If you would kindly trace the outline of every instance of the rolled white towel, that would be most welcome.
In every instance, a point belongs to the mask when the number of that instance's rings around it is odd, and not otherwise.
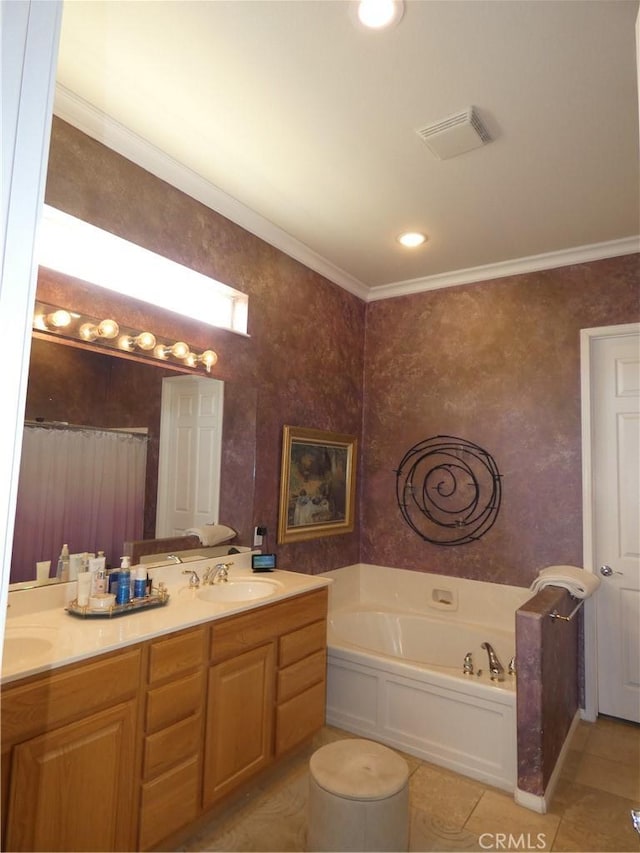
[[[558,566],[551,566],[539,571],[538,576],[533,582],[530,589],[535,593],[548,586],[554,586],[566,589],[575,597],[582,599],[589,597],[597,590],[600,584],[600,578],[596,575],[578,567],[572,566],[560,565]]]
[[[185,531],[185,535],[195,535],[199,537],[201,544],[205,547],[211,547],[232,540],[237,534],[235,530],[223,524],[208,524],[202,527],[190,528]]]

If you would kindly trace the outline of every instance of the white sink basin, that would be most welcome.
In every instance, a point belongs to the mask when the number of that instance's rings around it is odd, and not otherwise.
[[[257,600],[274,595],[280,587],[280,583],[260,580],[240,580],[214,584],[204,587],[197,592],[197,597],[202,600],[214,602],[237,602]]]
[[[56,629],[52,628],[48,629],[37,626],[29,627],[14,627],[8,626],[5,632],[3,647],[3,660],[12,665],[25,664],[38,659],[48,654],[53,647],[56,635]]]

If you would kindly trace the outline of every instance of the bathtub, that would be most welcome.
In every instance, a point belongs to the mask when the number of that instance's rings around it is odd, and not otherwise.
[[[490,785],[513,792],[517,783],[515,677],[507,674],[508,663],[514,653],[514,613],[531,594],[521,589],[392,569],[359,565],[327,573],[335,581],[330,590],[328,628],[327,723],[375,740]],[[487,652],[480,645],[487,640],[493,646],[506,671],[504,682],[490,681]],[[476,675],[463,675],[464,656],[471,651]],[[418,602],[431,602],[420,612],[415,609]]]

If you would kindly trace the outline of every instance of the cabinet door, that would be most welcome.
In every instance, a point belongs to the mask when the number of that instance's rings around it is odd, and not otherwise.
[[[130,701],[14,746],[7,832],[7,849],[14,851],[107,851],[132,849],[132,783],[134,770],[135,702]]]
[[[274,666],[275,654],[272,642],[211,667],[209,675],[204,780],[204,803],[206,807],[266,766],[272,759],[273,702],[275,671]]]

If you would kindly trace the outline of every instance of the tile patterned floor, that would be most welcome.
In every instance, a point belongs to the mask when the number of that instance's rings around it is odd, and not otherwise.
[[[640,726],[600,717],[595,724],[579,723],[549,813],[541,815],[516,805],[511,795],[405,754],[410,770],[410,851],[575,851],[582,853],[640,851],[640,837],[631,824],[630,809],[640,807]],[[308,760],[313,751],[324,743],[352,735],[326,726],[311,746],[261,778],[251,789],[244,791],[179,848],[183,851],[225,851],[229,853],[305,851]]]

